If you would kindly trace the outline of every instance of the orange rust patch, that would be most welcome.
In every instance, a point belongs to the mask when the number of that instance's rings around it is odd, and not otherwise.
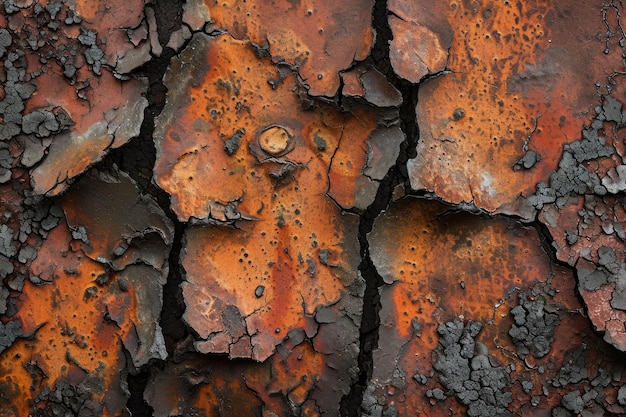
[[[165,80],[169,90],[167,105],[157,121],[157,160],[155,166],[155,180],[172,198],[172,208],[180,220],[189,221],[182,261],[187,275],[183,289],[187,308],[185,319],[200,337],[195,349],[201,352],[227,353],[232,357],[248,357],[265,360],[291,329],[316,327],[313,318],[317,309],[334,304],[348,293],[351,286],[359,281],[356,272],[358,261],[356,216],[342,212],[340,207],[365,209],[373,200],[380,180],[395,161],[403,135],[397,128],[384,128],[385,117],[393,118],[398,102],[397,91],[370,72],[360,74],[364,86],[381,85],[387,89],[355,100],[349,112],[342,113],[326,103],[303,100],[293,73],[282,67],[276,68],[268,58],[258,58],[248,44],[226,35],[213,38],[197,33],[179,59],[175,59]],[[390,116],[377,106],[390,108]]]
[[[446,12],[449,25],[454,31],[447,66],[451,73],[424,82],[420,89],[417,110],[417,121],[420,127],[420,138],[417,148],[417,157],[408,163],[412,189],[433,191],[442,198],[453,203],[470,202],[490,212],[511,213],[530,219],[535,215],[519,205],[518,196],[532,194],[536,183],[546,180],[550,172],[556,168],[561,155],[563,144],[578,139],[582,125],[589,121],[589,111],[596,102],[597,83],[606,84],[608,75],[623,70],[618,36],[610,40],[610,53],[605,54],[605,40],[596,38],[596,34],[606,30],[602,22],[602,1],[582,7],[566,2],[556,2],[550,5],[542,2],[506,3],[451,2]],[[512,168],[527,150],[535,151],[542,158],[530,168],[516,171]]]
[[[257,363],[249,361],[233,361],[212,357],[189,354],[184,356],[180,362],[169,362],[163,370],[154,373],[147,387],[145,398],[158,416],[177,415],[187,415],[193,412],[208,415],[218,414],[224,416],[258,415],[280,417],[286,417],[294,415],[295,410],[304,410],[306,416],[327,415],[338,415],[338,406],[342,393],[337,387],[336,372],[329,367],[330,359],[325,355],[314,351],[309,343],[296,342],[296,345],[282,346],[281,352],[272,356],[264,363]]]
[[[303,2],[292,2],[287,0],[275,1],[271,5],[239,0],[215,1],[204,0],[210,11],[213,27],[226,29],[235,39],[248,40],[266,49],[276,63],[283,61],[296,66],[299,74],[309,88],[308,92],[314,96],[334,96],[340,86],[339,72],[350,67],[354,61],[364,60],[368,56],[375,35],[371,26],[371,15],[374,2],[370,0],[365,1],[353,0],[331,3],[318,0]]]
[[[104,404],[103,416],[116,415],[125,402],[125,395],[116,388],[121,384],[119,368],[125,366],[121,340],[126,336],[132,324],[129,317],[116,324],[103,318],[107,310],[107,292],[118,285],[113,281],[107,288],[95,286],[95,279],[106,272],[106,267],[78,253],[67,250],[71,236],[65,225],[59,225],[50,232],[49,238],[42,244],[41,255],[49,255],[46,259],[39,257],[33,270],[50,270],[53,278],[51,283],[38,286],[26,282],[18,303],[18,316],[25,333],[35,335],[31,340],[18,340],[0,357],[0,380],[4,383],[12,383],[21,394],[12,399],[10,406],[3,403],[0,407],[4,413],[13,408],[21,415],[32,413],[31,402],[45,386],[54,391],[55,385],[61,381],[66,381],[75,386],[82,384],[90,386],[90,399]],[[124,303],[123,311],[133,309],[132,290],[123,298],[116,299],[116,303]],[[37,407],[44,407],[48,402],[42,401]],[[64,265],[56,265],[59,259]]]

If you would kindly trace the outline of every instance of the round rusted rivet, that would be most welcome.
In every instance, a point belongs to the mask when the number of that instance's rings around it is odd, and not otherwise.
[[[278,156],[290,151],[293,138],[291,134],[283,127],[275,125],[273,125],[260,132],[258,139],[258,143],[262,150],[271,155]]]

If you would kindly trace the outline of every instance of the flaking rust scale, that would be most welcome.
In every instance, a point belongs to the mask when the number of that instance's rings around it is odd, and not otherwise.
[[[374,2],[370,0],[350,0],[331,4],[323,1],[317,0],[301,3],[282,0],[267,4],[237,0],[227,1],[217,1],[203,0],[209,9],[212,27],[223,29],[239,40],[247,40],[253,43],[259,55],[270,55],[276,63],[284,63],[296,67],[311,95],[334,97],[340,85],[340,72],[349,69],[355,61],[365,60],[368,56],[374,40],[374,32],[371,26],[371,12]]]
[[[616,395],[625,378],[601,380],[599,375],[614,366],[621,370],[622,363],[610,363],[616,356],[585,323],[575,291],[576,281],[571,270],[553,264],[543,249],[536,230],[502,218],[496,219],[455,212],[446,204],[408,197],[395,203],[375,221],[369,240],[374,265],[388,285],[380,288],[380,342],[373,354],[374,362],[373,374],[364,395],[362,408],[366,415],[449,415],[449,409],[472,416],[497,415],[526,415],[532,411],[539,414],[557,410],[561,413],[585,410],[611,409],[614,404],[609,398]],[[570,398],[580,387],[584,388],[579,403]],[[569,359],[576,356],[576,365]]]
[[[186,275],[182,293],[188,308],[183,317],[199,336],[195,349],[205,353],[226,353],[232,358],[252,358],[264,362],[292,329],[306,329],[309,334],[317,333],[316,312],[322,309],[339,307],[342,297],[361,296],[362,281],[358,274],[357,217],[336,206],[367,208],[375,195],[381,175],[366,176],[370,170],[384,172],[395,162],[399,142],[390,140],[392,149],[381,151],[378,136],[390,129],[376,126],[386,116],[364,104],[355,104],[352,113],[341,113],[324,102],[315,103],[315,111],[302,110],[295,76],[289,69],[279,73],[267,57],[258,57],[248,43],[223,35],[212,38],[198,33],[173,65],[165,79],[170,91],[167,105],[157,124],[158,156],[155,169],[157,183],[172,196],[173,209],[181,220],[188,220],[190,225],[185,234],[181,263]],[[219,58],[233,66],[214,67],[210,64]],[[389,137],[403,139],[397,128]],[[220,188],[206,187],[207,182],[220,183]],[[399,104],[397,94],[387,107]],[[265,287],[261,296],[256,295],[258,286]],[[281,82],[274,86],[269,81],[278,78]],[[367,185],[370,189],[363,192],[361,185]],[[389,151],[392,158],[383,158]]]
[[[154,201],[142,195],[129,177],[116,171],[106,172],[93,171],[76,183],[60,202],[68,220],[51,229],[30,267],[31,280],[25,284],[16,303],[17,313],[15,317],[21,325],[21,338],[8,347],[0,365],[3,388],[15,385],[16,399],[0,405],[3,415],[17,409],[18,416],[35,410],[45,413],[77,413],[82,410],[89,410],[98,415],[119,415],[127,400],[121,368],[131,372],[155,358],[165,359],[167,355],[159,323],[162,301],[162,291],[172,237],[172,225]]]
[[[563,145],[576,139],[584,125],[590,122],[592,109],[596,106],[598,86],[610,84],[607,75],[623,71],[619,27],[614,22],[615,36],[606,40],[596,34],[607,30],[602,21],[604,3],[600,1],[580,7],[575,2],[521,2],[518,8],[512,1],[500,4],[453,2],[446,5],[447,24],[440,24],[434,32],[441,39],[447,39],[451,26],[453,33],[445,69],[441,75],[421,83],[416,111],[417,122],[421,129],[415,157],[408,162],[408,169],[412,188],[419,190],[425,189],[452,203],[472,203],[479,208],[494,213],[516,214],[531,221],[536,212],[521,198],[534,193],[535,184],[547,180],[551,171],[557,168]],[[527,169],[512,169],[530,151],[541,158],[526,162]],[[608,15],[620,11],[609,7]],[[595,18],[590,22],[590,13],[595,13]]]
[[[52,0],[41,3],[28,2],[16,7],[11,0],[4,7],[2,64],[6,74],[3,120],[6,124],[0,137],[5,141],[23,134],[42,139],[50,138],[44,154],[39,156],[40,162],[30,170],[32,186],[35,193],[53,196],[63,192],[72,180],[101,159],[112,149],[118,148],[138,134],[148,102],[144,96],[147,88],[145,79],[127,76],[132,67],[118,65],[136,53],[136,45],[131,41],[130,32],[141,26],[144,15],[144,2],[140,0],[112,4],[81,2],[70,4]],[[138,65],[148,60],[146,56],[138,60]]]
[[[514,2],[394,0],[300,1],[214,0],[3,0],[0,4],[0,416],[256,416],[269,417],[528,416],[626,416],[626,230],[626,89],[624,85],[626,36],[623,4],[616,0]]]

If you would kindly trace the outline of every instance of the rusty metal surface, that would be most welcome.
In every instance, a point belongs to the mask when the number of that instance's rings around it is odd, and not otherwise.
[[[153,374],[145,394],[146,403],[154,408],[154,415],[161,417],[175,415],[210,415],[233,416],[248,415],[281,416],[304,415],[308,416],[339,415],[339,401],[349,391],[350,381],[346,376],[357,371],[346,367],[343,359],[329,357],[308,341],[303,331],[293,331],[290,338],[281,345],[277,353],[263,363],[247,361],[230,361],[226,359],[191,353],[184,354],[179,361],[170,364],[161,372]],[[343,356],[356,355],[356,347],[348,347]]]
[[[364,398],[364,409],[368,416],[394,412],[400,415],[542,415],[562,406],[571,411],[568,394],[583,386],[586,393],[595,390],[607,396],[586,400],[580,410],[609,409],[624,379],[600,382],[596,375],[607,370],[602,368],[615,357],[615,352],[602,343],[587,325],[575,292],[576,283],[571,270],[553,264],[543,248],[536,230],[507,219],[490,219],[456,211],[441,203],[406,197],[398,202],[376,220],[369,238],[373,262],[388,286],[381,288],[380,331],[378,349],[374,351],[374,371]]]
[[[360,298],[361,279],[358,274],[357,218],[336,206],[365,208],[373,202],[380,181],[397,157],[403,136],[398,128],[377,126],[377,120],[389,116],[364,104],[354,103],[352,113],[342,113],[322,102],[312,102],[310,108],[304,110],[294,75],[287,67],[276,69],[268,58],[257,56],[248,44],[224,34],[214,38],[198,34],[174,62],[165,81],[170,91],[167,104],[157,123],[157,157],[155,172],[157,183],[172,196],[172,207],[180,219],[194,225],[186,231],[181,261],[185,272],[183,295],[188,308],[184,318],[199,336],[198,350],[205,353],[227,353],[234,358],[241,357],[265,360],[292,329],[307,328],[309,334],[317,332],[316,313],[330,309],[338,316],[346,314],[358,317],[360,307],[346,307],[347,311],[340,314],[338,301],[350,294]],[[393,88],[389,88],[389,98],[365,96],[364,100],[380,106],[397,106],[401,99]],[[365,69],[358,83],[375,84],[381,78],[371,69]],[[210,65],[218,59],[231,64],[218,67]],[[358,319],[352,337],[357,338]],[[220,183],[219,187],[205,186]]]
[[[45,153],[28,162],[28,167],[35,165],[31,173],[31,179],[34,191],[40,194],[57,195],[67,187],[69,181],[103,158],[111,149],[119,147],[138,134],[147,100],[143,96],[146,89],[145,79],[129,79],[128,72],[147,61],[148,55],[139,58],[134,65],[127,64],[143,39],[133,37],[134,30],[140,26],[144,18],[144,1],[133,0],[108,4],[101,2],[80,2],[73,4],[57,1],[32,2],[16,5],[11,1],[4,6],[5,13],[0,17],[0,25],[3,29],[3,45],[0,57],[4,84],[2,112],[3,124],[1,138],[5,141],[23,134],[33,137],[35,144],[28,146],[27,139],[22,139],[25,148],[44,145]]]
[[[0,416],[148,416],[516,416],[626,416],[626,259],[625,255],[626,127],[623,4],[617,1],[435,2],[398,0],[300,1],[5,0],[0,6]]]
[[[621,7],[600,1],[579,3],[557,1],[514,3],[451,2],[445,10],[448,25],[442,25],[433,31],[442,39],[451,26],[453,33],[444,74],[420,84],[416,123],[421,127],[416,157],[408,162],[412,188],[431,191],[444,200],[455,203],[471,203],[486,211],[520,215],[531,220],[536,212],[521,197],[533,194],[537,183],[548,179],[550,173],[557,168],[563,145],[577,139],[583,126],[590,122],[591,111],[597,104],[597,90],[610,85],[611,74],[622,72],[624,67],[621,56],[623,40],[616,18],[621,19]]]
[[[350,68],[354,61],[362,61],[368,56],[374,39],[374,34],[371,23],[372,0],[353,0],[331,3],[315,0],[302,3],[285,0],[275,1],[269,4],[238,0],[226,1],[213,1],[205,0],[211,19],[211,30],[224,29],[236,39],[249,41],[257,45],[260,49],[259,53],[271,56],[275,63],[283,62],[296,68],[310,95],[333,97],[341,85],[339,72]]]
[[[621,97],[621,77],[617,77],[618,84],[613,94],[603,96],[602,105],[595,109],[596,115],[591,125],[583,131],[582,139],[566,146],[558,170],[551,175],[550,181],[532,199],[542,208],[538,218],[545,224],[554,240],[553,244],[558,259],[576,268],[578,281],[578,289],[587,308],[590,319],[597,330],[604,333],[604,339],[621,351],[626,350],[626,332],[623,327],[626,319],[623,291],[624,259],[624,226],[625,214],[622,193],[623,141],[623,127],[622,104],[616,97]]]
[[[10,320],[3,320],[3,337],[10,339],[2,345],[3,356],[0,363],[2,392],[13,392],[0,406],[2,415],[27,415],[36,409],[41,413],[93,413],[99,415],[126,415],[127,392],[125,388],[125,375],[155,358],[163,360],[167,355],[159,323],[162,303],[162,289],[167,273],[167,260],[173,237],[172,224],[153,200],[141,195],[137,187],[127,175],[116,172],[92,172],[75,184],[59,203],[67,221],[51,229],[37,250],[36,257],[29,266],[29,274],[16,299]]]

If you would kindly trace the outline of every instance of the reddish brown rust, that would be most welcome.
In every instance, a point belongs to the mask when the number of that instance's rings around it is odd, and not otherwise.
[[[202,415],[241,416],[242,414],[284,417],[301,414],[309,416],[332,415],[339,415],[338,404],[343,394],[337,384],[337,372],[325,365],[324,355],[315,351],[308,342],[297,342],[289,346],[282,346],[282,353],[273,356],[264,363],[258,363],[246,361],[230,361],[205,355],[187,354],[182,361],[169,364],[162,372],[154,374],[149,383],[145,395],[147,403],[154,408],[154,417],[166,417],[172,415],[187,415],[193,412]]]
[[[128,176],[113,171],[108,173],[92,172],[78,182],[61,201],[70,223],[69,227],[63,223],[52,229],[38,250],[37,256],[30,266],[30,281],[25,284],[17,300],[16,316],[27,339],[15,341],[0,359],[0,385],[12,384],[19,394],[10,404],[0,403],[0,414],[7,415],[11,406],[21,415],[29,415],[34,408],[64,407],[46,393],[61,389],[64,383],[82,391],[71,399],[76,406],[86,410],[93,406],[95,414],[107,416],[121,415],[127,400],[122,369],[134,369],[146,364],[150,359],[167,357],[159,323],[162,303],[161,287],[167,274],[167,261],[173,233],[171,224],[151,198],[141,196],[137,187]],[[124,351],[128,352],[131,363],[127,363]]]
[[[412,188],[432,191],[447,201],[455,203],[466,202],[491,212],[517,214],[527,219],[534,218],[534,210],[517,197],[533,194],[538,181],[546,181],[551,171],[556,169],[564,144],[578,139],[582,126],[590,121],[590,110],[597,101],[597,83],[606,84],[608,75],[623,70],[619,35],[609,40],[609,53],[605,53],[605,39],[595,37],[606,30],[602,20],[603,1],[597,1],[581,7],[572,3],[558,1],[550,4],[544,2],[506,3],[451,2],[445,13],[454,33],[446,68],[450,73],[424,82],[420,88],[417,109],[417,122],[421,128],[416,158],[408,161]],[[528,149],[536,153],[542,158],[527,169],[517,171],[512,168]]]
[[[238,0],[217,1],[205,0],[210,12],[212,27],[224,29],[236,39],[251,41],[262,52],[270,55],[275,63],[283,62],[296,67],[300,76],[308,87],[308,92],[313,96],[335,96],[340,84],[339,72],[348,68],[356,61],[362,61],[368,56],[374,39],[374,34],[371,25],[371,13],[374,2],[370,0],[350,0],[332,3],[316,0],[303,3],[284,0],[274,2],[270,5]]]
[[[510,372],[512,397],[507,409],[515,415],[526,415],[531,396],[539,395],[540,403],[533,408],[534,412],[547,412],[558,405],[561,397],[571,389],[566,382],[550,388],[550,396],[544,396],[540,388],[545,381],[556,380],[559,369],[564,366],[566,353],[588,342],[592,348],[584,354],[591,373],[593,355],[611,355],[585,324],[585,319],[578,313],[581,309],[574,290],[575,281],[571,271],[553,265],[541,246],[539,237],[535,230],[503,219],[487,219],[464,213],[456,213],[440,203],[412,198],[406,198],[397,202],[376,221],[369,238],[372,260],[388,286],[381,288],[381,323],[379,348],[374,352],[374,372],[364,401],[371,410],[373,398],[384,408],[394,407],[399,416],[418,415],[445,416],[449,409],[461,410],[465,407],[450,398],[436,401],[431,390],[443,388],[432,372],[436,355],[431,356],[437,345],[437,325],[457,319],[483,322],[478,339],[501,366],[515,365]],[[509,336],[509,330],[513,323],[511,309],[516,304],[517,294],[535,294],[532,289],[545,284],[560,289],[551,296],[543,292],[527,297],[532,301],[537,297],[546,297],[550,302],[542,313],[557,312],[561,319],[554,331],[554,339],[546,356],[522,355]],[[534,382],[527,394],[522,390],[521,381]],[[618,385],[606,391],[615,393]]]
[[[141,26],[144,16],[144,0],[97,2],[80,1],[69,4],[46,1],[25,3],[17,12],[4,15],[7,25],[19,39],[14,48],[28,48],[25,56],[27,76],[22,80],[36,86],[34,93],[25,100],[24,119],[22,123],[23,133],[29,133],[33,129],[25,122],[28,115],[43,111],[63,112],[68,121],[56,131],[45,133],[53,138],[43,162],[33,169],[31,179],[35,193],[57,195],[66,189],[69,181],[103,158],[110,150],[119,147],[138,134],[147,100],[143,96],[147,86],[144,79],[119,80],[129,78],[126,74],[146,61],[150,55],[137,53],[137,44],[147,44],[146,37],[134,37],[134,30]],[[40,41],[33,46],[33,37]]]
[[[111,301],[123,310],[132,309],[133,289],[119,298],[108,291],[117,287],[114,276],[108,288],[97,287],[94,282],[97,277],[107,273],[106,266],[96,262],[70,249],[71,234],[65,225],[60,225],[53,229],[41,248],[39,257],[32,267],[34,273],[39,273],[49,284],[37,286],[27,282],[19,299],[18,316],[25,333],[36,335],[32,340],[20,340],[4,353],[0,362],[2,384],[12,383],[19,394],[8,404],[3,401],[0,406],[3,415],[11,415],[10,407],[16,410],[18,415],[28,415],[33,412],[30,401],[47,387],[54,391],[56,385],[63,380],[74,386],[91,386],[88,399],[102,403],[100,412],[104,415],[116,415],[127,400],[121,388],[120,366],[125,367],[121,338],[125,337],[131,325],[130,318],[115,323],[103,319]],[[40,374],[29,374],[27,364],[33,364]],[[43,400],[37,407],[46,407],[49,403]]]
[[[143,0],[4,0],[0,10],[0,415],[125,415],[145,412],[142,397],[155,415],[370,416],[503,416],[626,415],[626,379],[622,351],[626,351],[626,198],[626,131],[623,5],[617,1],[435,2],[405,0],[324,2],[318,1],[189,0],[170,2]],[[143,190],[135,181],[135,160],[142,160]],[[171,208],[174,226],[149,192]],[[155,157],[152,179],[165,193],[146,183]]]
[[[170,91],[167,105],[157,124],[158,157],[155,168],[155,179],[172,197],[172,207],[181,220],[204,226],[187,229],[182,263],[187,275],[183,292],[188,309],[183,317],[201,338],[195,347],[202,352],[228,353],[232,357],[248,357],[264,361],[292,329],[305,328],[308,334],[316,333],[315,311],[333,305],[361,280],[357,276],[356,217],[345,213],[326,195],[327,191],[341,206],[366,208],[373,200],[380,180],[395,160],[403,136],[400,131],[376,126],[386,116],[378,110],[355,102],[353,111],[343,114],[323,103],[313,103],[316,111],[304,110],[297,89],[296,79],[290,71],[277,71],[268,58],[258,58],[247,44],[225,35],[214,38],[196,34],[179,59],[175,60],[165,81]],[[388,86],[392,98],[374,95],[369,100],[383,106],[398,103]],[[233,66],[211,66],[218,59]],[[220,187],[206,187],[219,182]]]
[[[453,32],[446,18],[446,13],[449,5],[443,2],[438,2],[391,0],[387,2],[391,14],[388,19],[393,36],[389,46],[390,61],[395,73],[399,76],[413,83],[419,83],[424,77],[444,71],[447,67],[448,51],[452,44]]]

